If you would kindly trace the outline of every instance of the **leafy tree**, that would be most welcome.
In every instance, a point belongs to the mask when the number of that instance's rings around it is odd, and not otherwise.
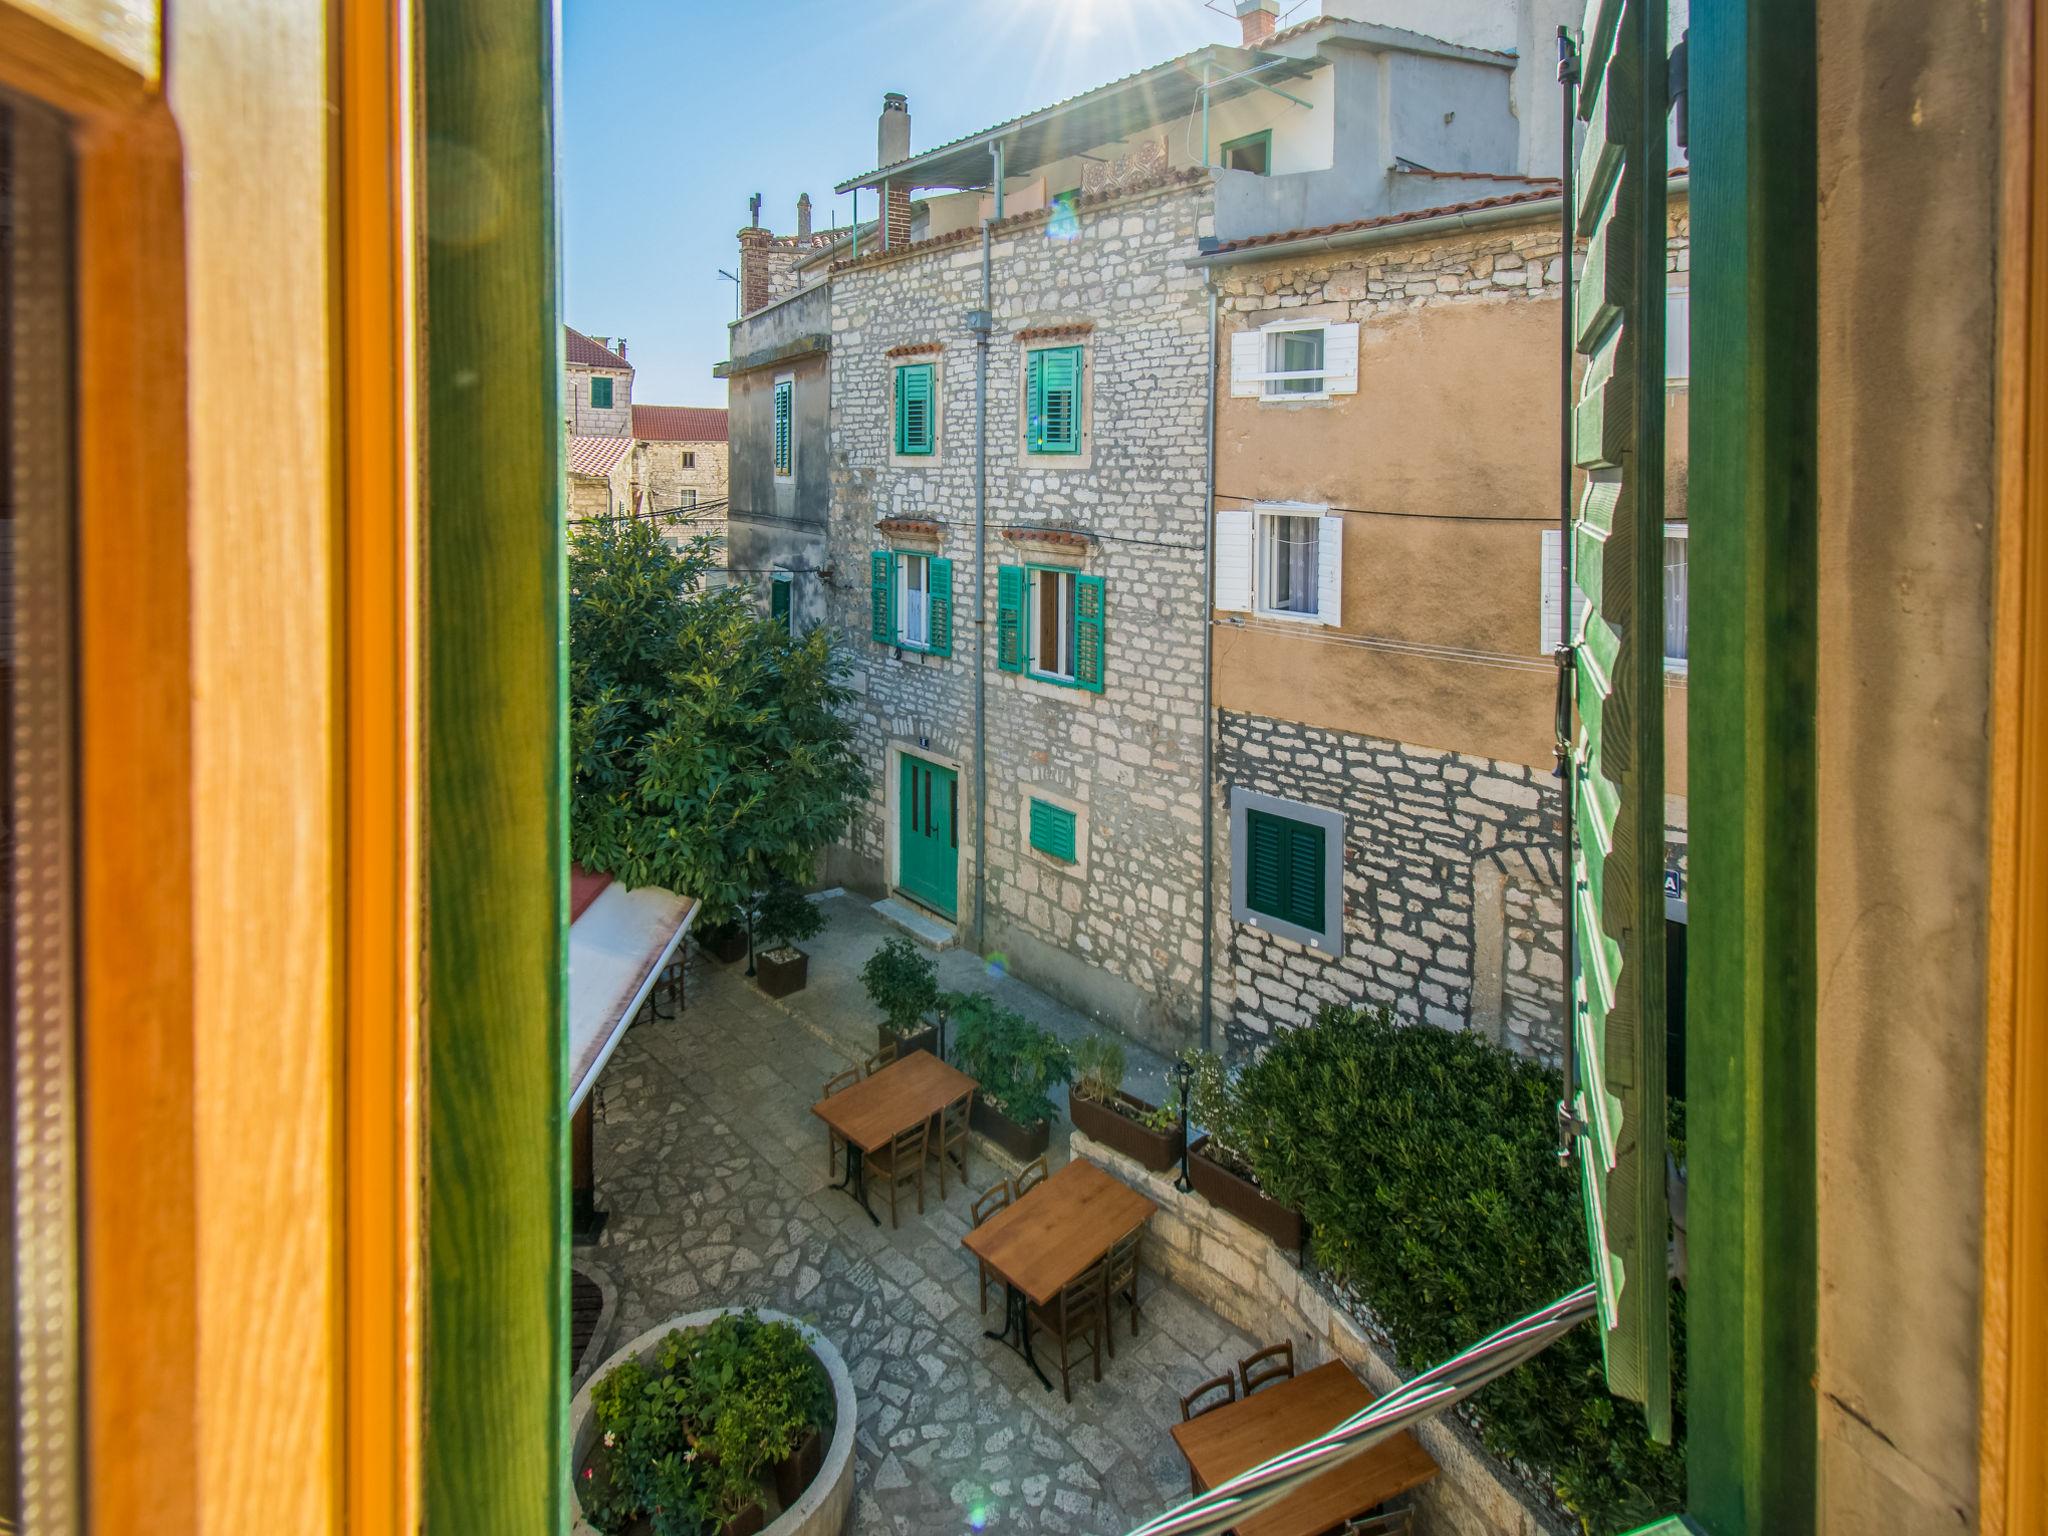
[[[823,628],[798,639],[758,613],[746,588],[709,586],[716,542],[701,536],[679,552],[645,519],[615,518],[576,523],[570,534],[571,852],[585,868],[609,873],[632,886],[659,885],[697,898],[705,925],[744,919],[777,880],[809,881],[816,852],[845,832],[867,783],[839,708],[850,696],[841,682],[843,663]]]

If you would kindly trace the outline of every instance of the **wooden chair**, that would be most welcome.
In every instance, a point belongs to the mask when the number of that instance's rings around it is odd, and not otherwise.
[[[1180,1400],[1182,1421],[1186,1422],[1237,1401],[1236,1377],[1227,1373],[1202,1383]],[[1204,1490],[1191,1465],[1189,1471],[1190,1496],[1198,1497]],[[1203,1401],[1213,1394],[1217,1394],[1212,1401]]]
[[[1130,1308],[1132,1337],[1137,1337],[1140,1308],[1138,1293],[1138,1278],[1141,1244],[1144,1230],[1141,1226],[1113,1245],[1103,1262],[1108,1353],[1113,1360],[1115,1352],[1114,1304],[1122,1299]]]
[[[1089,1342],[1095,1382],[1101,1382],[1102,1337],[1104,1330],[1103,1269],[1099,1262],[1069,1283],[1047,1306],[1029,1305],[1027,1324],[1059,1342],[1061,1383],[1066,1402],[1071,1403],[1071,1345],[1079,1339]]]
[[[971,1090],[944,1108],[932,1121],[936,1145],[932,1149],[938,1165],[941,1201],[946,1198],[947,1164],[957,1153],[957,1165],[963,1187],[967,1187],[971,1111],[973,1094]]]
[[[971,1209],[972,1226],[977,1227],[1011,1203],[1010,1183],[1004,1180],[987,1190],[973,1202]],[[999,1278],[988,1266],[985,1260],[978,1260],[979,1274],[979,1309],[985,1316],[988,1288],[993,1283],[1001,1284]]]
[[[1403,1508],[1355,1518],[1340,1528],[1340,1536],[1407,1536],[1412,1529],[1413,1508]]]
[[[869,1057],[866,1061],[863,1069],[866,1075],[871,1076],[897,1060],[898,1045],[893,1042]]]
[[[1261,1350],[1239,1361],[1238,1369],[1243,1395],[1247,1397],[1260,1388],[1275,1382],[1290,1379],[1295,1375],[1295,1363],[1292,1342],[1288,1341]]]
[[[1041,1155],[1023,1168],[1011,1181],[1016,1199],[1020,1199],[1047,1177],[1048,1172],[1045,1155]]]
[[[862,1076],[859,1067],[850,1067],[825,1081],[819,1097],[827,1098],[857,1083]],[[828,1160],[827,1177],[829,1182],[833,1177],[838,1153],[844,1142],[839,1133],[828,1125]]]
[[[888,1188],[892,1230],[898,1226],[898,1191],[902,1184],[915,1180],[918,1212],[924,1213],[925,1173],[929,1140],[930,1122],[922,1119],[915,1127],[897,1134],[891,1143],[867,1154],[866,1165],[869,1188],[878,1174]]]

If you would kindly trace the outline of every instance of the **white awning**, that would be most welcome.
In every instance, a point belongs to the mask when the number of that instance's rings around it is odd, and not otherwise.
[[[569,1113],[579,1109],[623,1034],[685,936],[698,909],[695,901],[660,888],[627,889],[616,883],[607,885],[572,923],[569,938]]]

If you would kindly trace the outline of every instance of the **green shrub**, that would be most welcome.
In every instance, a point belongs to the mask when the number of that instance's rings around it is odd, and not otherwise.
[[[1121,1087],[1126,1071],[1125,1053],[1121,1042],[1108,1037],[1091,1035],[1073,1047],[1073,1093],[1103,1104],[1111,1104]]]
[[[715,1532],[762,1495],[764,1473],[793,1452],[808,1429],[826,1432],[834,1413],[830,1381],[797,1328],[784,1322],[762,1322],[752,1311],[723,1315],[700,1328],[665,1336],[654,1369],[628,1359],[592,1387],[592,1407],[601,1436],[588,1472],[576,1483],[587,1519],[599,1531],[614,1536],[639,1518],[650,1519],[658,1536],[697,1536]]]
[[[757,948],[764,952],[815,937],[825,926],[826,917],[819,905],[809,900],[799,885],[789,879],[770,882],[762,894],[754,913],[754,938]]]
[[[1313,1232],[1315,1257],[1330,1276],[1365,1300],[1407,1371],[1425,1369],[1584,1283],[1588,1268],[1577,1175],[1555,1157],[1556,1074],[1502,1050],[1474,1034],[1394,1023],[1384,1010],[1324,1008],[1314,1027],[1284,1032],[1228,1086],[1209,1085],[1220,1119],[1268,1194],[1302,1212]],[[1584,1325],[1473,1399],[1488,1448],[1548,1476],[1591,1533],[1625,1531],[1684,1505],[1683,1394],[1677,1396],[1678,1443],[1661,1447],[1648,1442],[1639,1410],[1607,1393],[1597,1332]],[[1682,1380],[1682,1296],[1674,1286],[1674,1378]]]
[[[1202,1155],[1240,1175],[1258,1181],[1259,1173],[1249,1153],[1261,1134],[1261,1127],[1249,1118],[1242,1083],[1243,1074],[1232,1075],[1216,1053],[1190,1049],[1182,1057],[1192,1070],[1189,1105],[1192,1137],[1198,1130],[1209,1138]]]
[[[1051,1088],[1073,1080],[1074,1052],[1057,1035],[996,1002],[989,994],[949,994],[944,1002],[955,1029],[952,1054],[957,1065],[977,1080],[981,1096],[1014,1120],[1026,1126],[1053,1119],[1057,1109],[1049,1097]]]
[[[934,963],[908,939],[892,936],[865,963],[859,975],[869,1000],[880,1010],[889,1029],[898,1036],[912,1035],[923,1028],[925,1017],[939,1007],[941,1000]]]

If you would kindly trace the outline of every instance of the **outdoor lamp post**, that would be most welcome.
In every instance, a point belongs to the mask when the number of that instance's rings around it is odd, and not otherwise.
[[[1182,1146],[1180,1175],[1174,1187],[1184,1195],[1192,1190],[1189,1159],[1190,1126],[1189,1121],[1189,1109],[1193,1067],[1183,1058],[1176,1061],[1170,1073],[1179,1090]]]

